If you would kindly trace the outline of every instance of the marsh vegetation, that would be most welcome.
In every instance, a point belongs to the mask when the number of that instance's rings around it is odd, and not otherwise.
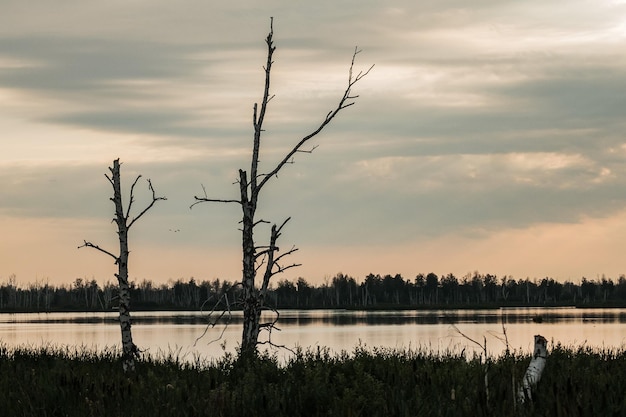
[[[551,349],[544,373],[531,403],[515,404],[515,381],[519,381],[530,360],[530,356],[513,353],[486,360],[477,356],[467,358],[460,354],[433,354],[423,350],[400,350],[356,348],[351,352],[334,355],[323,349],[301,351],[286,364],[280,364],[275,357],[264,355],[243,364],[232,354],[218,360],[183,362],[173,355],[156,358],[144,355],[137,362],[137,372],[131,376],[121,372],[121,352],[113,350],[96,353],[80,348],[9,348],[5,346],[0,349],[0,403],[4,415],[25,416],[212,416],[436,416],[551,416],[622,415],[626,407],[626,351],[622,349],[567,348],[557,345]],[[490,374],[488,398],[484,384],[484,369],[488,361]]]

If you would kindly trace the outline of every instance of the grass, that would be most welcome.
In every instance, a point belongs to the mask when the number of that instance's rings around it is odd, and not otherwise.
[[[357,347],[353,352],[331,355],[328,350],[301,351],[288,363],[282,364],[274,357],[267,355],[253,361],[239,361],[231,355],[211,362],[183,362],[174,356],[156,358],[147,356],[138,361],[136,374],[129,376],[122,373],[119,351],[112,350],[96,353],[83,348],[9,348],[0,345],[0,414],[4,416],[271,416],[615,416],[626,415],[626,350],[554,347],[550,353],[544,373],[531,403],[515,405],[513,381],[520,380],[530,360],[530,356],[514,354],[483,361],[478,356],[467,359],[459,354],[432,354],[424,350],[403,351]],[[485,391],[484,372],[489,367],[489,396]]]

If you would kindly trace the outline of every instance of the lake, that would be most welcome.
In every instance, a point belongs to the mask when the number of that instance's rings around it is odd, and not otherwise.
[[[328,347],[334,354],[344,350],[350,352],[357,346],[408,349],[424,348],[434,352],[457,351],[477,351],[478,347],[459,333],[482,343],[486,340],[489,355],[498,356],[505,351],[504,327],[511,350],[532,352],[534,334],[542,334],[552,344],[560,343],[567,346],[582,346],[620,348],[626,343],[626,309],[526,308],[503,308],[490,310],[379,311],[313,310],[282,310],[277,326],[279,330],[272,331],[271,342],[292,349],[299,347],[306,348]],[[199,312],[133,312],[133,338],[139,348],[155,355],[174,354],[184,360],[219,358],[226,352],[234,352],[241,337],[241,312],[223,316],[229,320],[229,324],[207,328],[207,314]],[[97,350],[120,345],[120,332],[116,312],[102,313],[0,313],[0,341],[9,346],[26,345],[33,346],[58,345],[81,346]],[[278,358],[287,359],[291,354],[287,349],[277,350]],[[263,332],[260,340],[267,341],[267,333]]]

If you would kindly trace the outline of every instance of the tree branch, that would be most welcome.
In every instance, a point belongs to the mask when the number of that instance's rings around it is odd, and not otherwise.
[[[156,197],[156,194],[149,178],[147,181],[150,189],[152,193],[152,200],[150,204],[137,216],[128,224],[127,229],[128,229],[152,207],[157,201],[162,200],[167,200],[167,197]],[[139,176],[131,188],[131,204],[132,202],[132,189],[140,176]],[[130,211],[130,202],[128,208]],[[126,216],[128,219],[128,211]]]
[[[218,337],[208,342],[207,344],[213,343],[221,339],[229,325],[232,318],[232,313],[231,304],[228,295],[230,291],[235,289],[241,284],[237,284],[229,288],[220,296],[207,316],[208,320],[209,320],[203,332],[194,342],[193,346],[195,347],[198,341],[204,337],[210,328],[214,328],[222,319],[223,317],[227,315],[227,319],[224,324],[224,327]],[[211,320],[212,316],[220,305],[223,297],[225,303],[225,307],[215,319]],[[209,300],[210,298],[203,302],[201,308],[201,312],[203,312],[204,306]]]
[[[258,193],[271,177],[277,175],[284,165],[290,161],[295,153],[300,152],[307,152],[301,150],[304,144],[322,131],[340,111],[354,104],[354,99],[358,98],[358,95],[351,95],[352,87],[368,74],[373,69],[374,65],[370,66],[366,71],[361,71],[355,76],[353,75],[354,65],[357,54],[361,52],[357,47],[352,57],[347,86],[337,106],[327,114],[325,118],[315,130],[303,137],[277,165],[273,170],[269,172],[253,190],[253,193]],[[255,174],[252,178],[256,178]]]
[[[141,177],[141,175],[138,175],[135,180],[131,186],[130,192],[129,195],[129,204],[128,204],[126,213],[125,218],[128,219],[130,214],[131,207],[134,202],[134,189],[137,183]]]
[[[267,263],[260,291],[263,298],[267,291],[271,277],[278,273],[282,272],[287,269],[301,265],[294,264],[284,268],[276,263],[283,257],[296,251],[297,249],[293,248],[287,252],[274,259],[275,252],[279,250],[276,243],[281,234],[282,229],[291,218],[289,217],[279,226],[273,225],[271,230],[270,243],[267,249],[264,251],[267,256]],[[274,266],[278,266],[278,270],[274,271]]]
[[[277,269],[272,271],[271,274],[272,277],[277,274],[282,273],[289,269],[301,266],[303,264],[294,263],[290,265],[283,267],[281,266],[276,262],[273,263],[277,266]]]
[[[288,251],[282,254],[276,258],[274,262],[276,263],[280,261],[282,258],[292,254],[299,250],[299,249],[294,246],[293,248]],[[299,264],[298,266],[300,266]]]
[[[238,200],[230,199],[218,199],[208,198],[205,186],[202,183],[201,186],[203,190],[204,197],[202,197],[194,196],[195,202],[188,207],[191,209],[196,205],[202,203],[209,202],[230,203],[236,203],[240,204],[242,203]]]
[[[99,246],[85,240],[83,245],[77,247],[79,249],[83,247],[89,247],[97,250],[110,256],[115,259],[116,263],[120,262],[119,261],[119,257],[104,249],[99,247]]]
[[[254,105],[253,120],[254,128],[253,151],[251,162],[251,181],[252,199],[256,199],[256,194],[254,191],[257,187],[257,179],[259,156],[261,136],[263,129],[264,120],[268,104],[272,97],[270,97],[271,68],[273,63],[273,54],[276,48],[273,44],[273,16],[270,21],[270,30],[266,38],[267,50],[267,59],[265,67],[264,65],[265,76],[264,91],[260,109],[257,115],[257,104]]]
[[[255,227],[260,224],[268,224],[271,222],[262,219],[260,220],[259,220],[255,222],[254,221],[253,227]]]
[[[194,207],[196,205],[202,203],[208,202],[229,203],[235,203],[240,204],[242,203],[238,200],[230,199],[218,199],[206,198],[194,196],[196,200],[193,204],[190,205],[190,209]]]
[[[320,146],[318,145],[316,145],[311,148],[312,149],[306,150],[299,149],[295,152],[304,153],[309,153],[309,154],[313,153],[314,150]],[[290,162],[293,163],[293,160]]]
[[[289,351],[293,354],[297,354],[294,350],[284,345],[278,345],[272,342],[271,337],[273,330],[281,331],[281,329],[276,326],[277,321],[278,322],[280,314],[275,308],[269,307],[266,310],[270,310],[276,314],[275,318],[270,322],[259,324],[259,330],[268,330],[268,340],[263,342],[257,342],[258,346],[259,345],[267,344],[275,348],[284,349]]]

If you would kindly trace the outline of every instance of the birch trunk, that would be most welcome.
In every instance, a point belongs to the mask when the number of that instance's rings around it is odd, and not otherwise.
[[[249,199],[247,174],[244,170],[240,170],[240,187],[242,211],[242,269],[243,274],[242,278],[243,296],[242,294],[244,320],[242,333],[241,352],[242,356],[248,356],[256,353],[256,348],[259,331],[260,311],[262,307],[259,302],[255,286],[256,268],[255,263],[256,259],[256,251],[253,234],[254,224],[254,217],[256,209],[256,201],[254,198],[254,188],[252,191],[252,199]],[[253,168],[253,175],[257,174]]]
[[[542,335],[535,335],[534,340],[535,344],[533,357],[526,371],[518,391],[517,395],[519,403],[524,403],[527,399],[532,401],[532,389],[539,381],[542,375],[547,359],[547,341]]]
[[[111,171],[112,175],[114,194],[113,200],[115,205],[115,210],[116,214],[115,221],[118,227],[118,233],[120,249],[120,254],[117,260],[118,266],[118,272],[116,276],[118,280],[119,290],[119,318],[121,333],[123,356],[123,368],[125,372],[134,371],[135,367],[134,360],[138,350],[132,339],[130,308],[130,290],[128,280],[128,259],[129,255],[128,242],[128,232],[127,217],[125,216],[122,201],[120,167],[119,160],[115,160]]]
[[[276,164],[274,168],[262,173],[259,169],[261,142],[261,137],[264,131],[263,126],[269,101],[274,97],[270,95],[271,73],[275,48],[273,41],[273,17],[270,21],[270,30],[266,38],[267,58],[264,68],[265,78],[263,97],[259,107],[256,102],[253,107],[253,123],[254,131],[250,169],[249,173],[243,169],[239,170],[240,197],[238,200],[209,198],[205,193],[204,197],[195,196],[196,201],[191,207],[202,202],[236,203],[242,206],[242,296],[241,301],[244,317],[240,356],[256,355],[260,328],[272,330],[274,323],[259,323],[271,277],[293,267],[299,266],[299,264],[282,265],[284,257],[298,250],[293,248],[278,255],[279,248],[275,245],[281,230],[288,218],[279,228],[275,223],[272,227],[269,245],[256,245],[254,238],[254,228],[260,224],[269,222],[255,219],[257,204],[260,193],[266,183],[277,176],[284,166],[292,163],[297,153],[311,153],[315,147],[308,151],[302,148],[326,127],[340,111],[353,105],[357,96],[352,94],[352,87],[360,80],[368,74],[372,67],[353,75],[355,57],[360,51],[355,48],[350,67],[347,86],[337,106],[327,114],[317,128],[300,138],[291,149]],[[265,269],[261,283],[255,283],[256,275],[262,265]]]
[[[147,183],[152,194],[152,202],[135,217],[129,221],[129,217],[134,200],[134,188],[141,176],[137,177],[131,187],[128,205],[125,213],[122,199],[121,188],[120,162],[117,158],[110,169],[111,176],[105,175],[113,187],[113,196],[110,200],[114,202],[115,208],[115,216],[113,220],[117,225],[117,231],[119,243],[119,256],[86,240],[81,247],[90,247],[112,257],[118,266],[118,271],[115,275],[118,281],[119,297],[119,318],[122,342],[122,352],[123,368],[125,372],[134,371],[135,367],[135,360],[138,350],[132,339],[130,308],[130,289],[128,279],[128,263],[129,255],[128,234],[130,227],[160,200],[166,200],[166,197],[157,197],[149,178]]]

